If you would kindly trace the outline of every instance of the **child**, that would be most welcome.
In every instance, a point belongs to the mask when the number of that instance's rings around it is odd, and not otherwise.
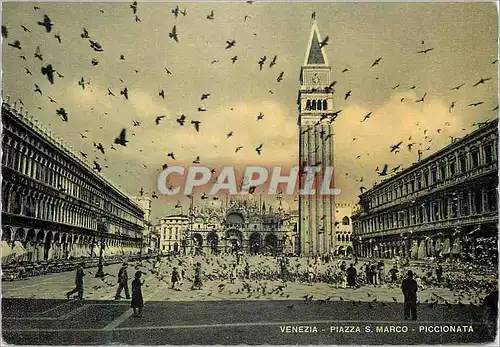
[[[233,264],[233,265],[230,275],[230,283],[234,283],[235,280],[237,276],[236,265],[237,264]]]
[[[312,264],[309,264],[308,269],[308,284],[311,285],[312,285],[312,283],[314,279],[314,273],[313,269]]]
[[[135,278],[132,282],[132,294],[131,307],[133,308],[134,316],[142,317],[143,297],[141,288],[144,283],[144,281],[141,282],[140,277],[141,279],[142,272],[138,270],[135,274]]]

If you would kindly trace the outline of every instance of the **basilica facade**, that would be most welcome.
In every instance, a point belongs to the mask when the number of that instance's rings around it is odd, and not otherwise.
[[[283,208],[279,207],[266,206],[265,202],[260,205],[244,199],[234,199],[218,207],[210,206],[193,206],[189,215],[176,215],[162,218],[157,226],[157,230],[160,236],[160,251],[165,252],[186,252],[211,254],[241,252],[249,254],[285,254],[296,253],[296,247],[298,235],[298,214],[291,212],[285,212]]]

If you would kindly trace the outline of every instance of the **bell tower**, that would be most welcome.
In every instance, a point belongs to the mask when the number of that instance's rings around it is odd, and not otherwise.
[[[313,21],[304,61],[300,74],[300,89],[298,93],[298,101],[299,115],[298,119],[299,133],[299,180],[301,189],[306,185],[306,174],[304,167],[318,167],[318,172],[314,183],[315,192],[310,195],[299,195],[299,218],[300,252],[301,256],[323,255],[333,251],[335,246],[334,229],[334,214],[335,204],[333,195],[321,195],[321,184],[326,167],[333,167],[333,124],[334,119],[333,96],[333,89],[331,85],[331,68],[326,57],[325,48],[320,45],[322,41],[316,21]],[[329,186],[333,187],[333,177]]]

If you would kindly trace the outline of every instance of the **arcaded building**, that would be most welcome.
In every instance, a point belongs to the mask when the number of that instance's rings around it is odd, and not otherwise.
[[[104,246],[104,255],[123,254],[134,254],[140,252],[142,231],[144,227],[144,210],[125,193],[96,172],[59,139],[49,132],[41,128],[37,121],[4,102],[2,106],[2,247],[5,254],[15,247],[17,261],[35,261],[98,256],[101,242]]]
[[[360,208],[353,217],[355,251],[359,256],[392,257],[396,255],[418,259],[429,257],[478,257],[491,255],[493,263],[496,262],[498,233],[498,197],[497,193],[498,179],[498,119],[484,124],[478,129],[359,195]]]

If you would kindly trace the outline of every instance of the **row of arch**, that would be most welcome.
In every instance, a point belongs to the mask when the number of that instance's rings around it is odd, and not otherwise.
[[[201,233],[193,233],[192,238],[194,247],[201,251],[204,247],[208,248],[213,252],[217,252],[222,247],[226,247],[233,251],[247,251],[252,254],[256,254],[264,252],[272,252],[278,249],[280,245],[280,242],[277,236],[273,233],[264,234],[257,232],[250,234],[248,240],[245,240],[241,231],[237,230],[229,230],[223,240],[218,236],[216,232],[211,232],[207,233],[205,242]]]
[[[464,244],[464,240],[458,237],[446,237],[444,238],[431,238],[386,242],[380,244],[364,243],[359,245],[359,254],[363,257],[392,258],[396,256],[407,257],[414,259],[424,259],[430,257],[434,257],[438,255],[455,254],[461,253]]]
[[[323,100],[319,99],[315,99],[311,100],[307,100],[306,103],[306,107],[305,109],[306,111],[311,110],[324,110],[324,111],[328,110],[328,101],[324,99]]]
[[[351,240],[350,236],[349,234],[345,235],[341,234],[343,235],[338,234],[340,235],[337,235],[337,241],[340,242],[350,242]]]
[[[2,227],[2,243],[14,248],[23,251],[15,257],[15,260],[32,262],[56,260],[66,260],[72,258],[80,258],[95,257],[99,255],[99,245],[100,239],[90,235],[81,235],[63,232],[58,232],[47,230],[28,228],[16,228],[9,226]],[[120,255],[128,255],[136,253],[139,249],[139,244],[133,241],[108,238],[104,240],[103,256]]]
[[[92,211],[61,200],[57,197],[52,195],[42,193],[24,186],[4,181],[2,184],[2,209],[4,212],[56,222],[74,225],[85,228],[91,229],[95,229],[97,225],[97,218],[101,215],[96,211]]]
[[[337,249],[337,254],[340,255],[344,256],[348,256],[354,253],[353,247],[351,246],[346,246],[348,247],[343,246],[339,246]]]

